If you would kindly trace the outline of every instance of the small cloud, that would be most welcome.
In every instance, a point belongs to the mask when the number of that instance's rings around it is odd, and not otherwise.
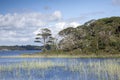
[[[65,26],[66,26],[66,22],[59,22],[55,24],[55,27],[56,29],[61,30],[61,29],[64,29]],[[58,28],[59,28],[59,29]]]
[[[57,19],[61,19],[62,17],[62,15],[60,11],[56,11],[53,13],[53,17],[54,15]]]
[[[76,27],[80,25],[80,23],[76,22],[71,22],[69,25],[73,27]]]
[[[52,29],[52,33],[54,37],[55,36],[59,33],[58,32],[68,27],[74,27],[74,28],[80,25],[80,23],[78,22],[59,22],[53,25],[50,25],[49,27],[51,31]]]

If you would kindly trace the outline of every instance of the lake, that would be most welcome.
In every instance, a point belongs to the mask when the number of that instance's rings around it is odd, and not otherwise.
[[[0,80],[120,80],[120,58],[0,58]]]
[[[14,56],[24,54],[28,53],[26,54],[33,54],[39,52],[41,52],[41,50],[7,50],[9,51],[0,50],[0,56]]]

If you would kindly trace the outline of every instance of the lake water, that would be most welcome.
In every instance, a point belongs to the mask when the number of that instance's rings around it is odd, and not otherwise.
[[[25,53],[29,54],[33,54],[38,52],[42,52],[39,50],[14,50],[6,51],[0,50],[0,56],[13,56],[11,55],[16,56],[16,55],[27,54]]]
[[[0,58],[0,80],[120,80],[120,58],[92,58],[94,59],[88,58],[76,58],[78,59],[72,58]]]

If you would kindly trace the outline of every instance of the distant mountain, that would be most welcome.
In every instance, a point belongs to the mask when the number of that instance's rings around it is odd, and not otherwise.
[[[0,50],[40,50],[44,47],[43,46],[39,46],[29,45],[24,45],[20,46],[16,45],[17,46],[0,46]]]

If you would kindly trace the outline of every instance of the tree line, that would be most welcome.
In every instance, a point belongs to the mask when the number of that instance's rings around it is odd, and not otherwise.
[[[51,31],[47,28],[43,28],[36,36],[35,42],[39,42],[43,44],[44,46],[44,51],[48,49],[45,49],[49,47],[50,50],[57,50],[70,51],[77,50],[81,53],[98,53],[102,52],[111,53],[119,53],[120,51],[120,17],[111,17],[109,18],[104,18],[96,20],[94,20],[94,19],[87,22],[82,25],[78,26],[79,27],[73,28],[72,26],[62,30],[57,34],[62,38],[58,39],[57,40],[54,36],[53,38]],[[60,41],[55,41],[58,40]]]
[[[16,45],[14,46],[0,46],[0,50],[40,50],[44,47],[43,46],[39,46],[31,45],[24,45],[18,46],[20,45]]]

